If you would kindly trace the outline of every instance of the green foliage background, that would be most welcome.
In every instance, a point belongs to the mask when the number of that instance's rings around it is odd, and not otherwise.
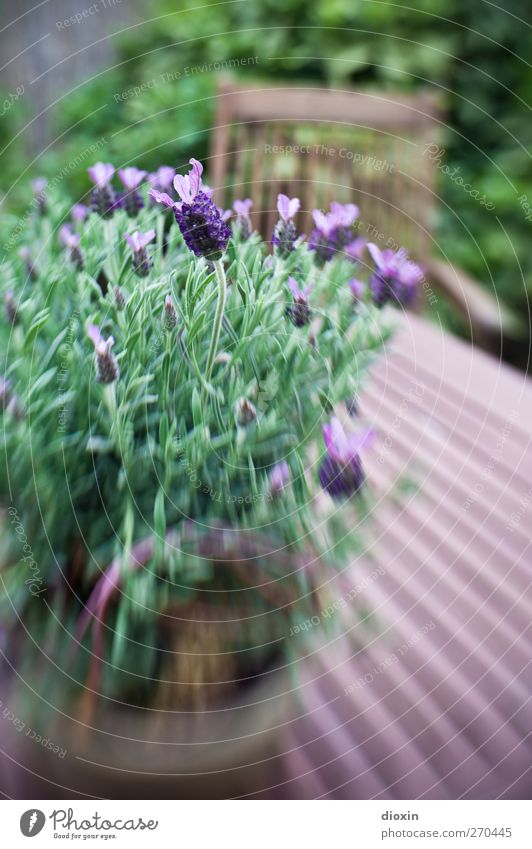
[[[532,257],[528,249],[531,223],[526,220],[517,198],[525,193],[532,202],[532,186],[530,101],[532,85],[532,65],[526,60],[532,22],[532,9],[519,0],[505,0],[504,8],[483,0],[423,0],[410,6],[379,0],[286,0],[281,4],[274,0],[240,0],[201,7],[197,0],[159,0],[143,10],[144,22],[127,30],[116,41],[120,55],[115,67],[96,74],[61,100],[55,119],[55,133],[62,141],[39,161],[36,171],[53,175],[96,141],[105,138],[105,156],[120,163],[132,161],[150,168],[165,162],[179,166],[192,155],[204,159],[209,147],[209,131],[214,115],[214,95],[220,72],[199,69],[205,64],[258,57],[256,64],[242,66],[236,73],[243,78],[307,80],[337,86],[368,86],[411,90],[428,83],[440,90],[448,116],[442,139],[446,162],[496,207],[490,213],[450,179],[440,175],[441,211],[437,234],[438,248],[449,260],[456,261],[523,315],[527,316],[527,293],[532,287]],[[68,176],[69,189],[80,195],[86,190],[85,162]],[[178,77],[121,100],[116,95],[156,79],[166,73]],[[15,154],[4,162],[4,178],[21,170]]]

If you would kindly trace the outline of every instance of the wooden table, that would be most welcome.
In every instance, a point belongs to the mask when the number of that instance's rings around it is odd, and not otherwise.
[[[364,529],[369,554],[346,566],[331,595],[340,600],[341,632],[331,633],[324,647],[322,627],[309,632],[311,657],[299,667],[302,678],[296,718],[283,729],[281,773],[262,795],[293,798],[401,799],[406,798],[529,798],[532,791],[532,601],[531,586],[532,494],[532,387],[523,374],[516,372],[412,315],[405,319],[386,356],[378,364],[360,401],[361,419],[377,428],[379,440],[364,462],[375,502]]]

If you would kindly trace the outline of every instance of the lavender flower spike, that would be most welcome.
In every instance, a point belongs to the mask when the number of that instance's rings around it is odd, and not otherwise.
[[[111,335],[106,341],[102,335],[100,330],[95,324],[89,324],[87,332],[95,348],[96,359],[97,381],[106,384],[110,384],[115,382],[119,376],[119,368],[111,349],[114,344],[114,340]]]
[[[330,205],[330,212],[325,214],[319,210],[313,210],[314,222],[316,226],[310,237],[309,245],[315,253],[317,264],[322,265],[332,259],[335,254],[345,249],[346,245],[353,242],[354,234],[353,226],[359,214],[359,208],[354,204],[341,204],[333,201]]]
[[[143,277],[148,275],[152,267],[153,263],[146,250],[146,246],[154,239],[156,234],[154,229],[151,229],[144,233],[137,231],[132,235],[126,234],[125,238],[133,252],[133,267],[137,275]]]
[[[141,194],[139,190],[139,186],[147,175],[147,172],[134,167],[128,167],[118,171],[118,175],[121,182],[125,189],[122,199],[123,207],[130,216],[136,216],[144,204]]]
[[[296,197],[291,199],[287,196],[279,193],[277,201],[277,207],[280,218],[274,230],[272,241],[278,255],[283,258],[287,258],[294,249],[294,244],[297,238],[297,232],[293,219],[300,207],[300,200]]]
[[[364,483],[365,479],[359,452],[364,447],[369,445],[374,437],[374,432],[368,429],[361,433],[348,436],[339,420],[334,416],[329,423],[323,426],[323,435],[326,448],[326,455],[319,472],[320,485],[335,499],[347,498],[359,492]]]
[[[390,249],[380,250],[377,245],[369,243],[368,249],[375,263],[375,271],[370,280],[370,286],[375,304],[380,307],[390,300],[394,300],[402,306],[411,306],[416,297],[418,284],[423,275],[421,268],[407,258],[406,250],[401,249],[396,252]]]
[[[239,225],[241,238],[244,240],[248,239],[252,231],[252,225],[250,215],[250,210],[253,204],[252,199],[247,199],[243,200],[235,200],[233,204],[233,209],[237,216],[237,224]],[[224,218],[224,213],[222,213],[222,221]]]
[[[286,313],[293,324],[297,327],[303,327],[311,321],[312,313],[308,301],[308,295],[311,289],[310,285],[303,290],[300,289],[297,282],[293,277],[288,277],[288,285],[291,291],[293,298],[293,303],[287,308]]]
[[[219,260],[225,251],[231,235],[231,231],[229,227],[222,219],[219,209],[202,189],[201,178],[203,167],[197,160],[191,158],[190,163],[192,167],[188,175],[176,175],[174,182],[175,189],[183,203],[174,205],[174,214],[186,244],[189,249],[197,256],[202,256],[212,261]]]
[[[91,195],[91,204],[93,211],[103,216],[111,214],[115,203],[115,194],[113,189],[110,184],[115,172],[114,168],[111,164],[99,162],[87,169],[89,175],[95,186]]]

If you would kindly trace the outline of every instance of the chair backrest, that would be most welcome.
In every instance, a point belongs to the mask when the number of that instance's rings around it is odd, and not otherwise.
[[[433,186],[435,167],[427,153],[433,152],[440,124],[438,107],[434,95],[426,91],[410,95],[302,87],[244,87],[226,83],[220,87],[210,170],[217,202],[224,207],[230,206],[234,198],[252,197],[255,225],[265,238],[270,238],[277,217],[276,196],[280,192],[301,197],[300,229],[308,233],[312,226],[311,209],[326,207],[331,200],[356,202],[361,210],[361,234],[376,242],[405,245],[419,260],[427,254],[431,240],[431,226],[435,201]]]

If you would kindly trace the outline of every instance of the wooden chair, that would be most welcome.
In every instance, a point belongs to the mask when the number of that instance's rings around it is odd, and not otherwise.
[[[279,192],[301,197],[302,209],[297,223],[301,230],[308,233],[312,226],[311,209],[326,207],[331,200],[355,201],[361,209],[361,235],[381,245],[404,246],[425,269],[423,288],[429,309],[435,302],[434,287],[456,306],[474,342],[498,352],[503,338],[517,334],[517,323],[505,308],[480,285],[461,270],[431,256],[434,243],[432,231],[437,204],[435,185],[436,168],[427,152],[437,142],[442,124],[441,111],[436,97],[426,90],[414,95],[330,90],[308,87],[246,87],[225,83],[220,87],[210,170],[216,200],[222,207],[230,206],[234,198],[252,197],[254,226],[268,239],[277,220],[276,197]]]

